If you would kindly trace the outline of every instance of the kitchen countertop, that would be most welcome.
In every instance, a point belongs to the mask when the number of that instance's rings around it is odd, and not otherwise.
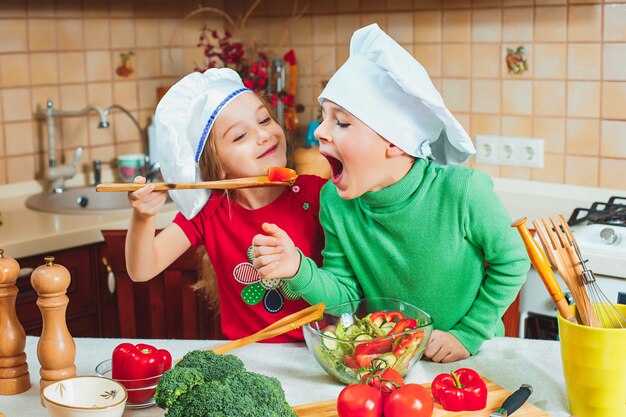
[[[563,377],[559,343],[554,341],[546,341],[511,338],[495,338],[486,342],[476,355],[453,364],[440,364],[422,360],[413,367],[406,378],[406,382],[421,383],[430,382],[437,374],[464,367],[471,367],[490,380],[513,392],[523,384],[533,385],[533,392],[528,401],[555,417],[569,417]],[[343,386],[335,381],[322,369],[304,344],[264,344],[256,343],[231,352],[242,360],[248,370],[276,377],[280,380],[288,402],[292,406],[333,399],[337,397]],[[27,392],[12,396],[0,396],[0,411],[8,417],[44,417],[49,415],[39,402],[39,364],[36,353],[38,338],[29,336],[26,345],[26,350],[32,387]],[[98,363],[109,358],[115,346],[123,341],[139,343],[131,340],[75,338],[77,375],[95,375],[95,368]],[[206,349],[221,343],[216,341],[188,340],[151,340],[153,345],[169,350],[174,358],[179,358],[189,351],[197,349]],[[156,407],[137,410],[125,410],[124,417],[146,417],[163,416],[164,411]]]
[[[104,229],[126,229],[130,218],[130,210],[118,210],[105,214],[70,215],[39,212],[26,208],[25,203],[28,196],[41,191],[41,185],[33,182],[4,186],[0,187],[0,248],[5,249],[5,256],[19,258],[104,241],[100,231]],[[606,201],[611,195],[626,195],[626,190],[615,190],[494,178],[494,187],[513,220],[525,216],[532,220],[543,216],[561,214],[568,217],[575,207],[588,207],[593,201]],[[157,217],[157,227],[162,228],[170,223],[177,211],[174,203],[168,203]]]
[[[100,231],[106,229],[127,229],[131,214],[131,209],[113,210],[103,214],[59,214],[37,211],[26,207],[25,202],[29,196],[41,191],[41,186],[35,183],[26,183],[0,187],[0,248],[4,249],[5,257],[18,258],[45,253],[53,254],[54,251],[100,242],[104,240]],[[157,228],[162,228],[169,225],[177,212],[175,204],[171,202],[166,204],[157,217]]]

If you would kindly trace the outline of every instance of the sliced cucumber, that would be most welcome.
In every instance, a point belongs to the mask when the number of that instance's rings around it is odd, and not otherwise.
[[[396,364],[397,358],[392,352],[388,352],[379,356],[372,361],[376,361],[376,364],[382,368],[392,367]]]
[[[390,322],[382,325],[380,328],[381,331],[384,332],[384,335],[388,335],[389,332],[394,328],[396,323]]]
[[[375,339],[375,337],[368,333],[361,333],[357,335],[356,335],[354,339],[355,341],[364,340],[371,340]]]
[[[355,337],[362,332],[359,326],[355,324],[352,325],[346,328],[345,333],[345,338],[349,340],[354,340]]]
[[[337,350],[338,346],[336,339],[336,335],[333,332],[329,331],[325,331],[321,334],[329,337],[322,337],[322,344],[327,348],[331,350]]]

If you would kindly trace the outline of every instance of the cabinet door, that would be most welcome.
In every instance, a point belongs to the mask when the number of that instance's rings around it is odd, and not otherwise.
[[[107,291],[108,300],[103,301],[103,305],[108,306],[108,313],[103,315],[104,320],[115,320],[118,329],[111,323],[103,325],[106,337],[140,338],[214,339],[222,338],[219,321],[219,309],[210,309],[192,287],[200,277],[201,265],[201,257],[196,249],[191,248],[164,271],[149,281],[140,283],[133,282],[126,271],[124,250],[126,230],[102,230],[105,241],[102,252],[114,276],[115,288],[113,295]],[[103,265],[103,275],[108,279],[108,273]],[[106,334],[111,332],[119,332],[116,334]]]
[[[520,311],[520,303],[521,291],[505,313],[502,319],[505,327],[505,336],[510,337],[519,337]]]
[[[27,335],[41,336],[42,324],[42,316],[36,303],[38,295],[29,282],[33,270],[40,266],[45,264],[44,257],[49,256],[54,256],[54,262],[67,268],[70,274],[71,282],[67,292],[69,300],[66,312],[66,322],[71,335],[85,337],[97,337],[101,336],[98,317],[98,297],[93,274],[92,263],[96,258],[94,245],[85,246],[68,249],[17,259],[22,272],[17,284],[19,291],[16,304],[16,309],[18,317]]]

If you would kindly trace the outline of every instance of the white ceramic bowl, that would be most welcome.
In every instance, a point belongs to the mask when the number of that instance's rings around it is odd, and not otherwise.
[[[126,389],[120,384],[108,378],[96,376],[78,376],[53,383],[44,389],[42,395],[46,407],[51,417],[122,417],[128,396]]]

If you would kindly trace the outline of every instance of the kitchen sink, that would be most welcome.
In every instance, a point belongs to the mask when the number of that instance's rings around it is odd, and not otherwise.
[[[54,213],[67,214],[101,214],[127,211],[130,207],[126,192],[97,192],[94,186],[69,187],[62,193],[57,193],[46,191],[30,196],[25,203],[27,207],[35,210]]]

